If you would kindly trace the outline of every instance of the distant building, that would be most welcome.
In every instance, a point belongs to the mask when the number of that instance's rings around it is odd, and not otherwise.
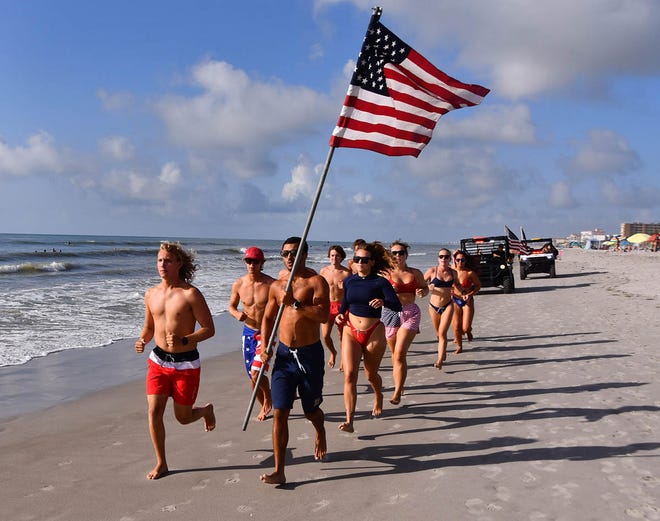
[[[632,235],[636,233],[645,233],[649,235],[656,233],[660,233],[660,223],[622,223],[620,232],[623,237],[627,237]]]

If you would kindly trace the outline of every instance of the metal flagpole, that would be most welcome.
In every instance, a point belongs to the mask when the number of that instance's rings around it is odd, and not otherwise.
[[[306,240],[320,197],[334,152],[334,146],[330,148],[326,161],[308,217],[301,239],[301,246]],[[243,423],[242,430],[245,431],[255,402],[261,379],[265,369],[265,364],[262,364],[259,371]],[[271,350],[271,344],[273,343],[278,330],[285,304],[281,304],[277,313],[273,328],[265,348],[268,354]],[[291,289],[294,275],[298,267],[301,260],[302,247],[300,247],[296,256],[285,290],[286,293]],[[374,7],[372,10],[372,17],[370,21],[369,28],[374,23],[379,20],[382,14],[382,7]],[[264,348],[262,338],[262,350]]]
[[[291,289],[294,275],[302,259],[302,246],[305,242],[316,210],[334,152],[334,147],[330,147],[323,171],[312,203],[304,230],[301,237],[301,243],[288,279],[285,291],[286,293]],[[242,430],[245,431],[255,402],[261,379],[263,375],[266,365],[262,364],[253,390],[243,423]],[[270,353],[272,344],[277,333],[285,305],[281,303],[268,341],[265,345],[266,353]],[[262,337],[262,349],[264,349],[263,339]]]

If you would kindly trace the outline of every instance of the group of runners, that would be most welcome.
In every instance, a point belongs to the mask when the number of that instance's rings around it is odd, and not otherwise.
[[[407,264],[409,244],[397,240],[387,249],[381,243],[356,240],[353,245],[353,256],[344,267],[346,253],[339,244],[328,248],[329,265],[317,272],[306,265],[308,246],[300,237],[289,237],[284,241],[280,252],[284,266],[276,279],[263,272],[265,257],[262,250],[253,246],[244,251],[245,274],[234,282],[229,303],[229,313],[243,324],[243,350],[246,372],[260,407],[257,419],[264,422],[272,412],[272,434],[275,466],[272,473],[259,476],[264,483],[285,484],[285,457],[288,440],[288,418],[295,400],[299,399],[305,416],[316,430],[314,458],[320,460],[326,456],[327,448],[322,402],[325,367],[324,344],[329,354],[327,366],[336,367],[338,351],[333,338],[333,326],[337,325],[340,353],[339,361],[344,381],[345,421],[338,426],[344,432],[354,432],[358,376],[361,363],[374,395],[372,416],[380,417],[383,409],[383,382],[378,370],[388,346],[392,356],[394,388],[389,401],[395,406],[401,402],[407,374],[407,353],[420,325],[422,312],[415,300],[429,295],[429,315],[438,339],[438,356],[434,366],[440,369],[446,358],[448,329],[453,324],[456,353],[461,353],[463,338],[472,339],[471,325],[474,314],[474,296],[480,289],[478,277],[470,265],[467,252],[439,249],[437,265],[424,272]],[[200,368],[197,344],[214,335],[213,319],[203,296],[191,283],[196,267],[193,254],[177,243],[162,243],[158,255],[158,266],[161,282],[145,293],[145,324],[136,345],[139,354],[152,338],[157,345],[148,357],[147,391],[150,434],[156,455],[156,466],[146,476],[157,480],[168,472],[165,450],[164,410],[168,397],[173,397],[176,420],[184,424],[203,419],[206,431],[215,428],[213,404],[195,407]],[[267,374],[273,364],[270,381]]]

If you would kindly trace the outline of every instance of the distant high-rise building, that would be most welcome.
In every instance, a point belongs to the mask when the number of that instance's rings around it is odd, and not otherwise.
[[[660,223],[622,223],[620,232],[622,236],[627,237],[632,235],[636,233],[645,233],[651,235],[655,233],[660,233]]]

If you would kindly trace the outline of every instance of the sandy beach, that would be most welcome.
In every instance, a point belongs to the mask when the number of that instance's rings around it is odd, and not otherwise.
[[[250,421],[246,432],[241,429],[250,394],[239,351],[210,357],[239,342],[240,325],[223,318],[216,336],[199,347],[205,354],[198,403],[214,402],[218,423],[216,431],[205,433],[201,422],[184,427],[175,423],[170,405],[166,414],[167,446],[170,474],[154,482],[144,478],[155,462],[147,426],[143,376],[145,359],[133,354],[131,342],[116,346],[105,355],[60,353],[1,372],[5,394],[0,429],[0,501],[4,519],[13,521],[46,520],[88,521],[292,519],[432,520],[591,520],[660,519],[660,388],[658,366],[660,254],[563,250],[554,279],[538,274],[520,282],[516,273],[516,293],[508,294],[486,289],[476,298],[475,339],[458,356],[451,352],[442,371],[435,370],[436,342],[423,300],[422,330],[411,347],[406,392],[399,407],[386,403],[382,419],[369,418],[372,400],[364,375],[360,375],[356,432],[350,435],[336,429],[343,419],[342,374],[336,368],[326,372],[324,405],[329,453],[324,463],[313,460],[314,428],[304,419],[298,403],[291,414],[286,486],[262,485],[259,475],[272,469],[271,421]],[[101,391],[81,396],[67,389],[83,378],[99,379]],[[392,387],[391,361],[387,353],[381,368],[387,396]],[[55,388],[22,391],[47,375]],[[45,392],[63,403],[52,406],[37,397]],[[107,376],[117,357],[121,378]],[[21,404],[31,396],[36,405]],[[72,376],[66,369],[78,367]]]

